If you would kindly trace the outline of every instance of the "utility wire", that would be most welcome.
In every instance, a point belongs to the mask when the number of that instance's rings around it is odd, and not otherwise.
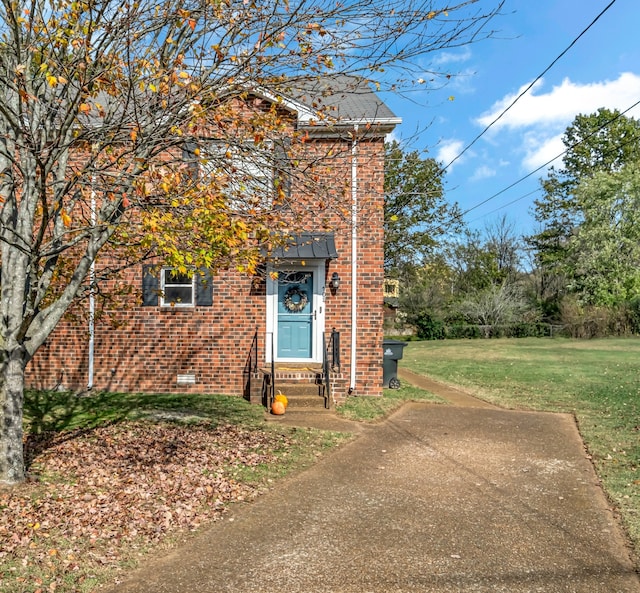
[[[499,196],[557,160],[568,152],[586,141],[620,118],[640,104],[640,99],[623,111],[618,113],[613,117],[605,122],[595,130],[583,138],[569,146],[556,156],[511,184],[503,189],[475,205],[451,217],[450,222],[462,222],[463,217],[469,213]],[[513,204],[537,192],[540,188],[539,188],[519,197],[495,209],[488,214],[496,211]],[[635,137],[615,147],[620,148],[638,139],[639,138]],[[433,231],[445,231],[445,225],[438,225]],[[483,218],[486,214],[476,219]]]
[[[536,189],[521,196],[488,212],[481,216],[469,222],[473,222],[493,213],[509,206],[542,190],[542,188],[536,188]],[[629,144],[637,142],[640,140],[640,135],[637,135],[617,145],[608,151],[604,152],[602,156],[606,156]],[[640,103],[639,101],[620,115],[622,115]],[[592,134],[591,134],[583,139],[585,140],[593,135],[602,129],[602,127]],[[605,127],[614,121],[617,117],[606,123],[604,127]],[[569,148],[572,148],[580,144],[580,142],[577,142]],[[560,156],[566,153],[570,149],[566,149]]]
[[[612,118],[605,122],[595,130],[583,138],[564,149],[562,152],[511,184],[498,192],[469,208],[460,215],[463,216],[492,200],[546,167],[567,153],[568,151],[573,149],[597,134],[612,123],[640,104],[640,99],[632,105]]]
[[[548,67],[532,81],[525,89],[490,123],[456,156],[441,170],[444,172],[461,157],[494,125],[531,89],[579,40],[614,4],[617,0],[612,0],[592,21],[551,63]]]
[[[471,223],[481,219],[502,209],[512,205],[524,199],[541,191],[541,188],[537,188],[525,194],[520,196],[505,204],[501,205],[494,209],[468,222]]]

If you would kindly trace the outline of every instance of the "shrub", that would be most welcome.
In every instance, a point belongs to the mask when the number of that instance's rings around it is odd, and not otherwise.
[[[523,322],[521,323],[494,325],[467,325],[459,324],[446,326],[446,338],[451,339],[486,339],[509,338],[542,337],[549,337],[552,333],[552,325],[541,323],[527,323]]]
[[[446,338],[444,323],[427,312],[421,312],[416,317],[413,323],[416,328],[418,338],[422,340],[441,340]]]
[[[613,336],[622,336],[636,334],[640,332],[640,304],[636,299],[618,306],[607,306],[583,305],[574,297],[565,297],[561,304],[561,320],[567,334],[574,338],[591,338]]]
[[[479,326],[475,325],[467,325],[458,324],[447,326],[446,331],[446,337],[450,339],[477,339],[482,337]]]

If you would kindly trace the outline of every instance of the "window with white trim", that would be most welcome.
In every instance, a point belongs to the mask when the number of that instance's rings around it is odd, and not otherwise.
[[[229,189],[233,199],[242,204],[269,206],[273,196],[273,174],[270,149],[258,149],[254,146],[234,147],[227,154],[230,159],[230,178]]]
[[[191,271],[187,274],[180,274],[170,267],[160,267],[154,264],[147,264],[142,266],[142,306],[147,307],[181,307],[185,309],[191,307],[211,307],[213,303],[213,276],[211,270],[204,268]]]
[[[173,268],[163,268],[161,271],[161,293],[160,302],[161,306],[179,306],[192,307],[195,303],[195,274],[192,272],[183,273]]]
[[[395,279],[385,279],[383,286],[383,296],[389,298],[399,298],[399,280]]]
[[[258,145],[250,142],[231,146],[223,142],[212,140],[186,143],[184,157],[187,162],[196,163],[202,176],[215,176],[223,185],[231,208],[238,212],[248,212],[257,209],[272,208],[275,197],[283,193],[288,197],[291,185],[290,163],[287,148],[288,144],[284,141],[266,141]]]

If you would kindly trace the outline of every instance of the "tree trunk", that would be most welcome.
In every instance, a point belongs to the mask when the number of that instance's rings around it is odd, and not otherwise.
[[[23,446],[23,407],[26,358],[24,351],[20,348],[9,352],[5,352],[5,359],[0,369],[1,374],[0,403],[0,484],[13,484],[23,481],[25,477],[25,472]]]

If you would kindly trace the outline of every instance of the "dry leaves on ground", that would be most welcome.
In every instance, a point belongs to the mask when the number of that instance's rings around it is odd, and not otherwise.
[[[253,467],[275,461],[275,452],[290,445],[286,436],[228,425],[211,428],[207,426],[184,426],[168,423],[135,422],[119,424],[98,428],[86,434],[54,435],[44,451],[34,457],[31,470],[34,477],[20,487],[0,492],[0,591],[54,591],[63,583],[65,591],[86,590],[81,583],[89,578],[96,566],[117,566],[124,550],[141,549],[157,542],[167,534],[182,529],[193,530],[204,522],[219,519],[227,502],[247,500],[255,495],[255,487],[233,480],[234,468]]]

